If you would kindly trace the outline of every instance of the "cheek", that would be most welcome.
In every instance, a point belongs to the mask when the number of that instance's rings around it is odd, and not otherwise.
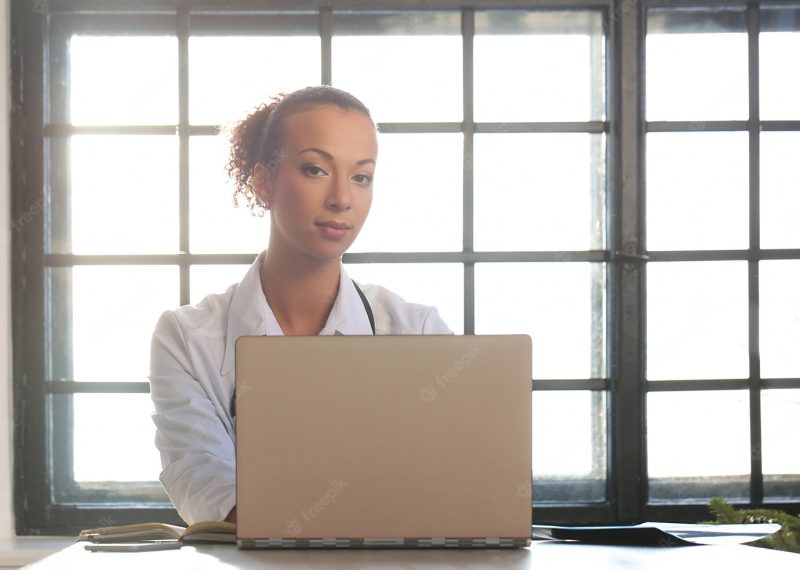
[[[283,184],[280,189],[280,206],[291,216],[296,216],[309,209],[308,190],[301,185],[295,184],[291,181],[287,181],[287,183]]]
[[[369,213],[373,199],[373,192],[371,189],[364,193],[364,194],[361,198],[361,208],[365,217]]]
[[[285,233],[291,234],[295,233],[305,226],[310,214],[307,204],[299,198],[302,194],[290,185],[284,185],[280,190],[280,194],[273,204],[272,213],[274,223]]]

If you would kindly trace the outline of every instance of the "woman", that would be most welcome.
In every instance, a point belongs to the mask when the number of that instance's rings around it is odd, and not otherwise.
[[[268,248],[259,255],[240,283],[231,286],[225,293],[207,296],[197,305],[165,312],[158,321],[152,340],[150,382],[155,411],[156,444],[161,454],[163,470],[159,478],[181,517],[189,524],[204,520],[235,520],[235,461],[234,348],[237,337],[247,335],[406,334],[451,334],[435,308],[408,303],[383,287],[365,284],[361,290],[347,275],[340,258],[356,238],[367,217],[372,199],[372,186],[377,157],[376,128],[366,107],[352,95],[328,86],[304,88],[260,107],[235,128],[228,170],[236,184],[234,200],[244,196],[252,212],[270,212],[271,224]]]

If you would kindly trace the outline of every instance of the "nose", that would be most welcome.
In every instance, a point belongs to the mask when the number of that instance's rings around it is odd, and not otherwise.
[[[351,184],[349,178],[337,175],[333,177],[331,183],[326,201],[326,206],[330,209],[337,211],[344,211],[349,210],[352,206]]]

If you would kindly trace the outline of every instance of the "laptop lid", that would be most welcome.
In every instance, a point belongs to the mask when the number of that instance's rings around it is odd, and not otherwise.
[[[385,546],[526,546],[531,536],[531,340],[527,335],[408,335],[338,336],[244,336],[236,344],[237,436],[237,538],[243,547]]]

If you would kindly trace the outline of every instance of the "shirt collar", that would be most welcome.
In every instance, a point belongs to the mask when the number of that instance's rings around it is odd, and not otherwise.
[[[226,342],[220,373],[224,376],[235,367],[235,342],[241,336],[283,335],[272,309],[268,305],[261,286],[260,270],[266,251],[262,251],[255,260],[233,293],[229,309]],[[337,297],[326,322],[319,335],[372,335],[372,330],[365,308],[352,280],[340,260],[340,279]]]

